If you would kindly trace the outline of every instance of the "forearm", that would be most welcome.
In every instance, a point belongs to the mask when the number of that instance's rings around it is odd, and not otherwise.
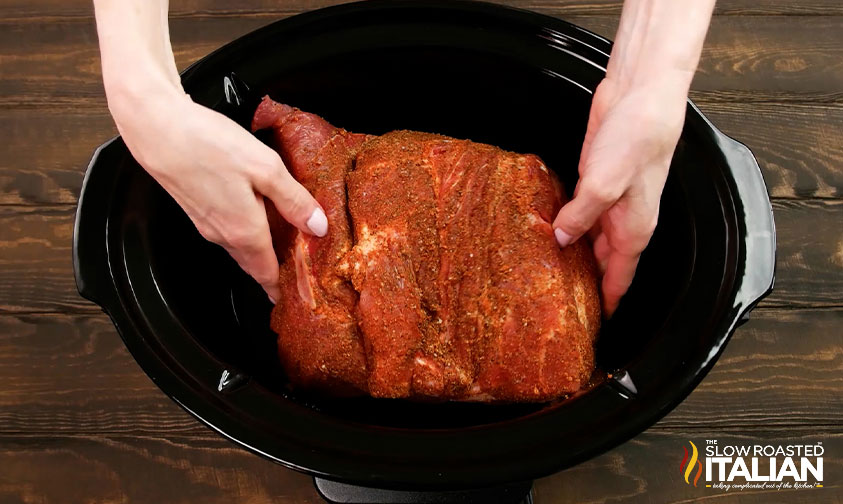
[[[184,96],[171,49],[167,19],[168,0],[94,0],[102,64],[103,80],[110,108],[120,128],[120,122],[125,116],[137,113],[135,105],[141,100],[157,97],[172,98]]]
[[[701,51],[716,0],[625,0],[619,28],[606,74],[625,88],[652,88],[668,94],[667,98],[685,99],[699,61]]]

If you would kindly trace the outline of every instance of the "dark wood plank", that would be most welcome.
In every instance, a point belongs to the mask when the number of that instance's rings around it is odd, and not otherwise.
[[[648,431],[614,450],[570,469],[536,481],[534,489],[536,504],[591,503],[686,503],[712,499],[719,503],[778,502],[800,503],[839,502],[841,495],[840,478],[843,474],[843,461],[835,454],[843,450],[843,434],[757,431],[744,434],[725,434],[721,431],[675,432]],[[0,437],[0,502],[153,502],[162,504],[195,502],[228,504],[232,502],[316,504],[320,501],[309,477],[284,468],[241,450],[222,438],[211,435],[198,437],[73,436],[69,437]],[[716,439],[721,444],[753,444],[822,443],[827,454],[824,458],[824,488],[804,490],[738,491],[725,492],[705,487],[702,481],[696,488],[685,483],[678,469],[688,440],[703,447],[706,439]]]
[[[801,17],[797,22],[787,17],[731,17],[715,18],[712,22],[702,55],[699,68],[692,87],[698,90],[749,90],[765,92],[783,92],[812,93],[839,92],[843,87],[843,61],[838,57],[835,61],[827,57],[833,53],[840,54],[843,44],[843,17]]]
[[[4,140],[0,145],[0,204],[23,204],[27,205],[74,204],[77,200],[86,168],[95,148],[118,133],[104,103],[100,107],[77,110],[71,108],[19,110],[0,110],[0,135]]]
[[[704,113],[726,133],[748,144],[759,160],[771,195],[782,198],[843,198],[843,106],[829,106],[765,104],[744,104],[702,101],[698,104]],[[84,172],[94,148],[117,133],[103,103],[98,106],[78,109],[69,107],[0,110],[0,135],[5,140],[0,146],[0,204],[38,205],[43,204],[75,204]]]
[[[33,207],[7,207],[0,207],[0,297],[0,312],[62,311],[66,310],[96,312],[98,308],[81,298],[76,292],[71,253],[74,208],[67,206],[49,209]]]
[[[27,437],[0,437],[0,462],[4,469],[0,474],[0,503],[49,503],[122,502],[190,504],[194,503],[221,504],[242,503],[321,504],[309,477],[286,469],[236,447],[221,437],[210,434],[203,438],[168,438],[98,437],[94,436],[33,438]]]
[[[843,14],[843,4],[834,0],[827,0],[800,2],[796,2],[789,0],[718,0],[715,9],[715,15],[837,15]]]
[[[722,131],[748,145],[758,159],[771,197],[776,198],[843,198],[843,106],[831,106],[697,102],[701,110]]]
[[[817,201],[783,200],[774,202],[774,211],[777,230],[777,270],[776,289],[765,302],[765,306],[788,306],[829,305],[840,306],[843,302],[843,230],[843,201]]]
[[[170,2],[171,17],[200,16],[272,16],[293,14],[342,3],[349,0],[300,0],[280,2],[273,0],[183,0]],[[835,0],[813,0],[798,2],[783,0],[719,0],[716,7],[715,15],[843,15],[843,6]],[[21,22],[41,21],[47,18],[83,18],[93,15],[90,2],[79,0],[64,1],[60,0],[8,0],[0,8],[0,17]],[[532,10],[553,15],[620,15],[622,2],[617,0],[491,0],[504,5]]]
[[[821,424],[835,429],[843,424],[843,376],[839,371],[843,366],[843,349],[839,332],[843,322],[843,308],[811,310],[763,309],[754,311],[749,322],[738,329],[712,371],[682,404],[657,424],[658,428],[682,430],[695,427],[715,430],[746,429],[751,426],[769,427]]]
[[[0,390],[0,433],[14,432],[24,434],[120,432],[125,433],[142,432],[177,433],[186,432],[203,433],[207,430],[163,394],[132,359],[108,317],[100,314],[68,316],[55,314],[10,316],[0,316],[0,378],[9,385]]]
[[[0,315],[0,382],[5,385],[0,392],[0,435],[105,434],[202,434],[209,431],[167,398],[146,376],[128,353],[108,318],[103,314],[78,315],[40,314],[36,315]],[[738,330],[715,367],[691,395],[674,411],[652,429],[686,431],[706,428],[716,430],[748,430],[756,428],[793,428],[806,424],[819,431],[833,431],[843,424],[843,379],[839,372],[843,363],[843,350],[840,345],[839,328],[843,322],[843,309],[825,310],[792,310],[758,309],[750,322]]]
[[[60,311],[83,312],[97,311],[94,305],[78,297],[72,273],[71,246],[74,208],[69,206],[51,208],[7,206],[0,208],[0,249],[4,250],[0,262],[0,313]],[[843,289],[843,228],[839,225],[843,218],[843,200],[776,200],[774,205],[778,234],[778,265],[776,290],[763,302],[766,307],[807,307],[840,306]]]
[[[843,88],[843,61],[839,56],[843,50],[843,16],[800,16],[797,23],[790,17],[764,16],[727,16],[716,18],[712,25],[694,86],[699,91],[737,91],[771,96],[798,95],[809,100],[817,96],[838,96]],[[102,92],[95,32],[92,19],[77,22],[23,23],[0,23],[0,106],[53,106],[57,103],[76,103],[82,100],[101,100]],[[172,38],[179,67],[183,67],[229,41],[270,22],[272,17],[215,17],[211,18],[177,18],[171,21]],[[570,21],[610,37],[614,35],[618,20],[611,16],[566,16]]]

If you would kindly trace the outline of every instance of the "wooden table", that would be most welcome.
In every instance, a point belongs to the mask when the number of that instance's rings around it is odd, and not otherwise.
[[[590,502],[691,502],[707,498],[721,502],[841,502],[843,478],[843,180],[843,4],[838,0],[721,0],[712,24],[692,96],[714,123],[752,148],[762,167],[772,199],[779,234],[777,288],[736,333],[714,369],[685,402],[655,426],[620,447],[569,470],[535,482],[537,503]],[[115,133],[103,94],[90,0],[2,0],[0,8],[0,360],[0,502],[319,503],[310,479],[243,451],[200,424],[161,393],[130,357],[106,315],[77,295],[71,268],[71,238],[74,207],[87,161],[94,147]],[[822,442],[825,447],[825,489],[728,493],[687,486],[680,478],[679,467],[684,444],[714,438],[727,442]],[[179,68],[238,36],[282,17],[335,3],[331,0],[173,0],[171,30]],[[620,11],[619,2],[600,0],[515,0],[507,3],[561,17],[612,38]]]

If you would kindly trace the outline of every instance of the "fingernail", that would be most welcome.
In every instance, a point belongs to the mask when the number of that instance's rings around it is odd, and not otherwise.
[[[311,216],[306,223],[309,230],[315,235],[319,237],[323,237],[327,234],[328,226],[327,218],[323,210],[317,207],[313,212]]]
[[[555,228],[554,233],[557,241],[560,247],[564,247],[568,246],[571,242],[573,237],[569,234],[564,231],[560,228]]]

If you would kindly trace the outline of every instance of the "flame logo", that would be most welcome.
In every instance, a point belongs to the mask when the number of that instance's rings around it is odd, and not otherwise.
[[[683,447],[684,452],[684,456],[680,465],[680,474],[684,473],[684,479],[686,483],[690,485],[691,483],[689,479],[691,474],[696,465],[696,473],[693,480],[694,487],[697,487],[698,480],[700,479],[702,471],[701,463],[698,459],[698,450],[693,442],[689,441],[692,451],[690,461],[688,459],[688,451],[687,447]]]

